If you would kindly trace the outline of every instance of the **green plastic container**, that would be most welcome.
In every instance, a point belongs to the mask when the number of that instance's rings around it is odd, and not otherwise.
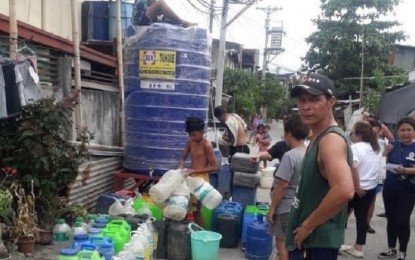
[[[80,250],[78,254],[78,258],[76,259],[82,260],[86,259],[91,260],[102,260],[98,251],[94,250],[95,251],[89,250]]]
[[[141,208],[144,203],[146,203],[144,199],[141,197],[137,198],[134,201],[132,206],[133,208],[136,212]]]
[[[213,211],[209,209],[204,206],[202,206],[201,210],[201,214],[203,221],[203,228],[206,230],[212,230]]]
[[[124,237],[121,236],[118,232],[109,230],[104,230],[103,234],[105,237],[109,237],[113,242],[114,248],[114,250],[116,254],[118,253],[123,249],[126,242]]]
[[[254,205],[247,205],[245,209],[245,214],[252,214],[252,215],[256,214],[258,210],[256,206]]]
[[[163,210],[159,207],[153,203],[152,202],[148,202],[147,205],[151,212],[152,212],[152,216],[157,220],[162,220],[163,218]]]
[[[120,219],[115,219],[113,220],[112,220],[107,224],[106,229],[115,229],[122,234],[126,234],[124,235],[128,238],[127,240],[128,242],[131,236],[131,227],[129,223],[124,220]]]

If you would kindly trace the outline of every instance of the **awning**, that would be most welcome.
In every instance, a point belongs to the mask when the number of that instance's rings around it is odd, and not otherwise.
[[[413,83],[408,85],[388,93],[384,94],[381,99],[378,115],[381,121],[387,124],[396,124],[399,119],[406,116],[415,109],[415,83]]]

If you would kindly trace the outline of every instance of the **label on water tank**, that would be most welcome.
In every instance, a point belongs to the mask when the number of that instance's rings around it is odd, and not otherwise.
[[[165,81],[147,80],[141,80],[140,83],[140,88],[143,89],[152,89],[169,90],[175,90],[175,85],[173,81]]]
[[[142,78],[165,79],[169,79],[174,80],[176,75],[176,51],[158,50],[139,50],[139,77]]]

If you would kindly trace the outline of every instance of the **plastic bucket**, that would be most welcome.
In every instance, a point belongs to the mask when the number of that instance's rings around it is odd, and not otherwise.
[[[219,245],[222,238],[221,234],[215,232],[202,230],[198,231],[193,231],[192,226],[198,227],[196,228],[201,229],[199,226],[191,222],[188,227],[191,233],[191,242],[192,260],[217,260],[219,253]]]

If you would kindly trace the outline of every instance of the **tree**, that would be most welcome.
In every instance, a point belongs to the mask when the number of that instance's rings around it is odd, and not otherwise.
[[[259,84],[260,80],[253,74],[247,71],[230,69],[228,67],[224,72],[224,84],[223,82],[224,93],[231,95],[232,97],[229,107],[229,110],[243,115],[253,115],[261,108],[267,108],[266,116],[273,118],[285,113],[286,105],[286,94],[277,76],[271,74],[267,74],[263,84]]]
[[[232,96],[231,103],[229,106],[230,110],[237,113],[251,115],[256,113],[258,100],[262,99],[259,94],[257,81],[255,75],[246,71],[226,68],[224,72],[224,79],[223,83],[224,93]]]
[[[320,68],[325,68],[323,73],[327,75],[339,85],[344,94],[353,94],[359,87],[358,81],[350,80],[345,80],[345,78],[359,78],[361,71],[361,62],[362,40],[364,41],[364,76],[373,76],[376,69],[381,69],[385,76],[390,76],[392,72],[397,72],[388,63],[388,57],[393,50],[395,42],[406,39],[402,31],[391,30],[396,26],[400,24],[396,21],[390,20],[386,20],[385,15],[390,14],[399,2],[399,0],[364,0],[360,1],[354,0],[321,0],[321,6],[322,12],[320,16],[312,22],[317,26],[317,31],[311,34],[306,40],[310,45],[310,48],[305,56],[305,60],[308,65],[320,64]]]

